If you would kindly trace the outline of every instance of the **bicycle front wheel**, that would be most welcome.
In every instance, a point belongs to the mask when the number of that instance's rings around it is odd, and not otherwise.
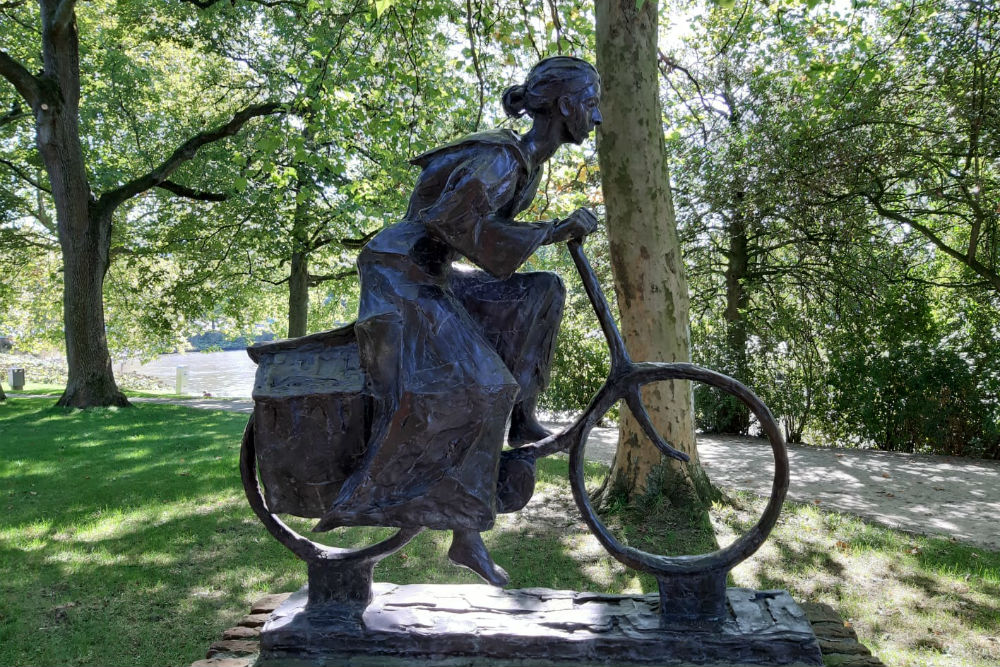
[[[680,363],[635,363],[603,389],[589,408],[570,450],[570,480],[574,499],[590,530],[610,554],[625,565],[661,578],[673,576],[727,571],[753,554],[763,543],[775,525],[787,492],[789,477],[787,451],[781,430],[767,406],[748,388],[733,378],[692,364]],[[639,391],[644,384],[669,380],[688,380],[703,383],[733,395],[746,405],[757,418],[771,445],[775,465],[770,499],[761,517],[751,529],[728,546],[707,554],[675,556],[658,555],[623,545],[608,529],[594,510],[585,487],[584,466],[585,446],[590,430],[618,400],[628,400],[631,408],[635,399],[641,402]]]

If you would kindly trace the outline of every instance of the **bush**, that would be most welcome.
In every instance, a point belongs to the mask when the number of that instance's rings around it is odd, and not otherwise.
[[[600,330],[588,331],[571,319],[563,322],[558,338],[549,387],[540,398],[541,407],[554,411],[567,411],[578,412],[584,409],[607,378],[610,368],[610,359],[606,342]]]
[[[847,352],[844,356],[830,360],[828,406],[823,427],[837,436],[890,451],[919,452],[992,458],[1000,458],[1000,417],[995,400],[984,394],[971,366],[956,351],[919,342],[905,344],[880,354],[872,354],[864,349]]]

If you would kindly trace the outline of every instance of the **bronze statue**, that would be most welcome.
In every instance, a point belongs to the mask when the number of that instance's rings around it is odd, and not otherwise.
[[[543,163],[565,142],[581,143],[600,122],[600,80],[592,65],[572,57],[554,57],[537,63],[524,83],[503,93],[504,108],[513,118],[527,113],[534,123],[526,134],[497,130],[471,135],[414,159],[421,170],[405,219],[379,233],[360,253],[361,302],[358,322],[343,328],[247,349],[259,366],[254,389],[255,410],[244,434],[240,459],[241,476],[250,506],[272,535],[307,564],[309,583],[276,610],[261,632],[260,665],[339,664],[362,656],[366,664],[440,664],[442,659],[467,664],[823,664],[818,645],[806,617],[785,592],[726,589],[727,572],[758,549],[776,523],[788,485],[788,460],[779,426],[765,405],[737,380],[690,364],[632,361],[604,293],[582,249],[582,239],[597,227],[595,215],[581,208],[562,221],[515,223],[534,198]],[[716,552],[694,556],[660,556],[620,543],[590,505],[584,474],[585,445],[591,429],[619,402],[626,405],[650,441],[666,457],[689,460],[658,434],[642,402],[642,386],[672,380],[699,381],[731,394],[747,405],[770,440],[775,459],[772,495],[759,521],[744,535]],[[532,496],[536,458],[569,452],[569,480],[575,503],[590,531],[615,560],[656,577],[659,595],[606,595],[537,589],[498,591],[481,586],[374,584],[374,564],[400,549],[427,527],[453,531],[449,557],[498,587],[507,584],[507,574],[493,562],[480,537],[499,513],[520,510]],[[564,297],[562,283],[555,274],[515,272],[540,245],[565,241],[609,346],[611,372],[582,414],[559,434],[547,434],[535,417],[536,399],[547,383]],[[276,514],[321,518],[314,531],[349,525],[395,526],[400,530],[377,543],[350,549],[318,544],[292,531]],[[482,270],[462,270],[452,264],[461,257]]]
[[[558,275],[543,272],[515,273],[539,246],[583,237],[596,229],[597,217],[582,208],[564,220],[524,223],[513,220],[533,202],[544,164],[564,142],[582,143],[600,122],[600,78],[591,64],[576,58],[560,56],[542,60],[531,70],[524,84],[509,88],[502,97],[508,116],[530,115],[533,125],[523,136],[506,129],[472,134],[411,160],[422,169],[403,220],[377,234],[360,253],[361,304],[355,328],[362,367],[374,408],[370,438],[360,464],[346,481],[316,530],[346,525],[419,526],[454,531],[449,557],[498,587],[507,584],[507,573],[491,561],[479,533],[492,527],[497,509],[496,490],[506,425],[511,446],[537,441],[549,435],[536,420],[536,398],[547,384],[565,293]],[[483,270],[459,270],[451,262],[467,258]]]

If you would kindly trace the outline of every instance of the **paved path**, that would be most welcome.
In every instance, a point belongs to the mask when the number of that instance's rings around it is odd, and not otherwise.
[[[788,498],[801,503],[815,503],[825,509],[846,512],[911,532],[943,535],[1000,552],[1000,462],[937,456],[790,445],[789,452],[791,479]],[[773,474],[773,461],[769,444],[765,440],[742,437],[701,435],[697,446],[703,466],[714,483],[725,489],[744,489],[763,495],[769,495]],[[193,407],[250,413],[251,401],[232,399],[137,399],[133,402],[175,403]],[[617,429],[596,428],[588,441],[588,459],[610,463],[617,441]],[[547,421],[546,426],[553,429],[561,428],[564,424]]]
[[[814,503],[823,508],[857,515],[891,527],[917,533],[942,535],[1000,552],[1000,462],[940,456],[793,445],[788,445],[790,480],[788,499],[803,503]],[[773,479],[773,459],[769,442],[763,439],[701,434],[698,438],[699,457],[709,478],[720,488],[748,490],[763,496],[769,495]],[[595,429],[588,442],[588,457],[610,463],[617,441],[617,429]]]

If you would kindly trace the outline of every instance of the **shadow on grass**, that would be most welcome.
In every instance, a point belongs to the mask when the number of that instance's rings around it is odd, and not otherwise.
[[[236,465],[245,416],[164,405],[141,405],[132,409],[67,412],[51,409],[49,400],[18,399],[0,408],[0,558],[5,576],[0,581],[0,664],[186,664],[203,657],[204,649],[262,593],[294,590],[305,582],[305,566],[268,535],[246,504]],[[521,513],[503,516],[485,538],[495,560],[510,572],[513,586],[618,592],[628,589],[655,592],[656,584],[613,561],[588,533],[566,488],[566,459],[539,461],[539,488],[531,504]],[[903,583],[955,604],[961,617],[987,632],[1000,625],[1000,556],[939,540],[923,540],[911,567],[896,566],[894,575]],[[836,516],[790,506],[774,534],[757,557],[757,588],[795,588],[791,580],[836,591],[854,575],[832,541],[803,540],[802,522],[809,521],[831,534],[838,530]],[[478,578],[447,563],[448,532],[426,531],[405,548],[376,567],[376,579],[401,583],[479,583]],[[850,526],[853,550],[905,555],[910,537],[857,524]],[[340,546],[372,542],[385,532],[344,528],[334,538]],[[757,520],[752,510],[730,516],[731,529],[741,535]],[[649,550],[668,554],[671,529],[650,530],[654,541]],[[953,580],[970,573],[985,580],[975,591],[963,591]],[[618,539],[639,540],[634,521],[627,523]],[[588,464],[587,477],[598,477],[604,468]],[[313,522],[292,522],[305,535]],[[675,546],[691,553],[689,543]]]
[[[207,646],[245,611],[249,602],[261,593],[294,590],[305,582],[305,566],[269,535],[246,504],[238,473],[239,446],[246,416],[166,405],[139,405],[130,409],[71,411],[51,408],[50,399],[17,399],[0,408],[0,506],[0,550],[5,576],[0,583],[0,664],[65,664],[152,665],[189,663],[202,657]],[[578,559],[577,536],[584,532],[571,503],[557,506],[541,524],[502,520],[485,538],[497,561],[510,571],[513,585],[616,592],[635,583],[633,575],[610,561],[602,551]],[[377,579],[405,583],[479,583],[476,576],[447,563],[449,533],[427,530],[399,553],[383,561],[376,570]],[[370,529],[344,529],[336,539],[344,546],[375,540]],[[542,486],[565,478],[565,460],[541,464]],[[295,524],[304,534],[310,522]]]
[[[221,627],[234,620],[258,592],[293,588],[304,579],[291,555],[266,535],[243,500],[237,471],[238,449],[245,416],[147,405],[121,410],[66,411],[51,408],[49,399],[17,399],[0,409],[0,504],[4,510],[0,525],[0,555],[5,575],[0,585],[0,664],[178,664],[198,660]]]

